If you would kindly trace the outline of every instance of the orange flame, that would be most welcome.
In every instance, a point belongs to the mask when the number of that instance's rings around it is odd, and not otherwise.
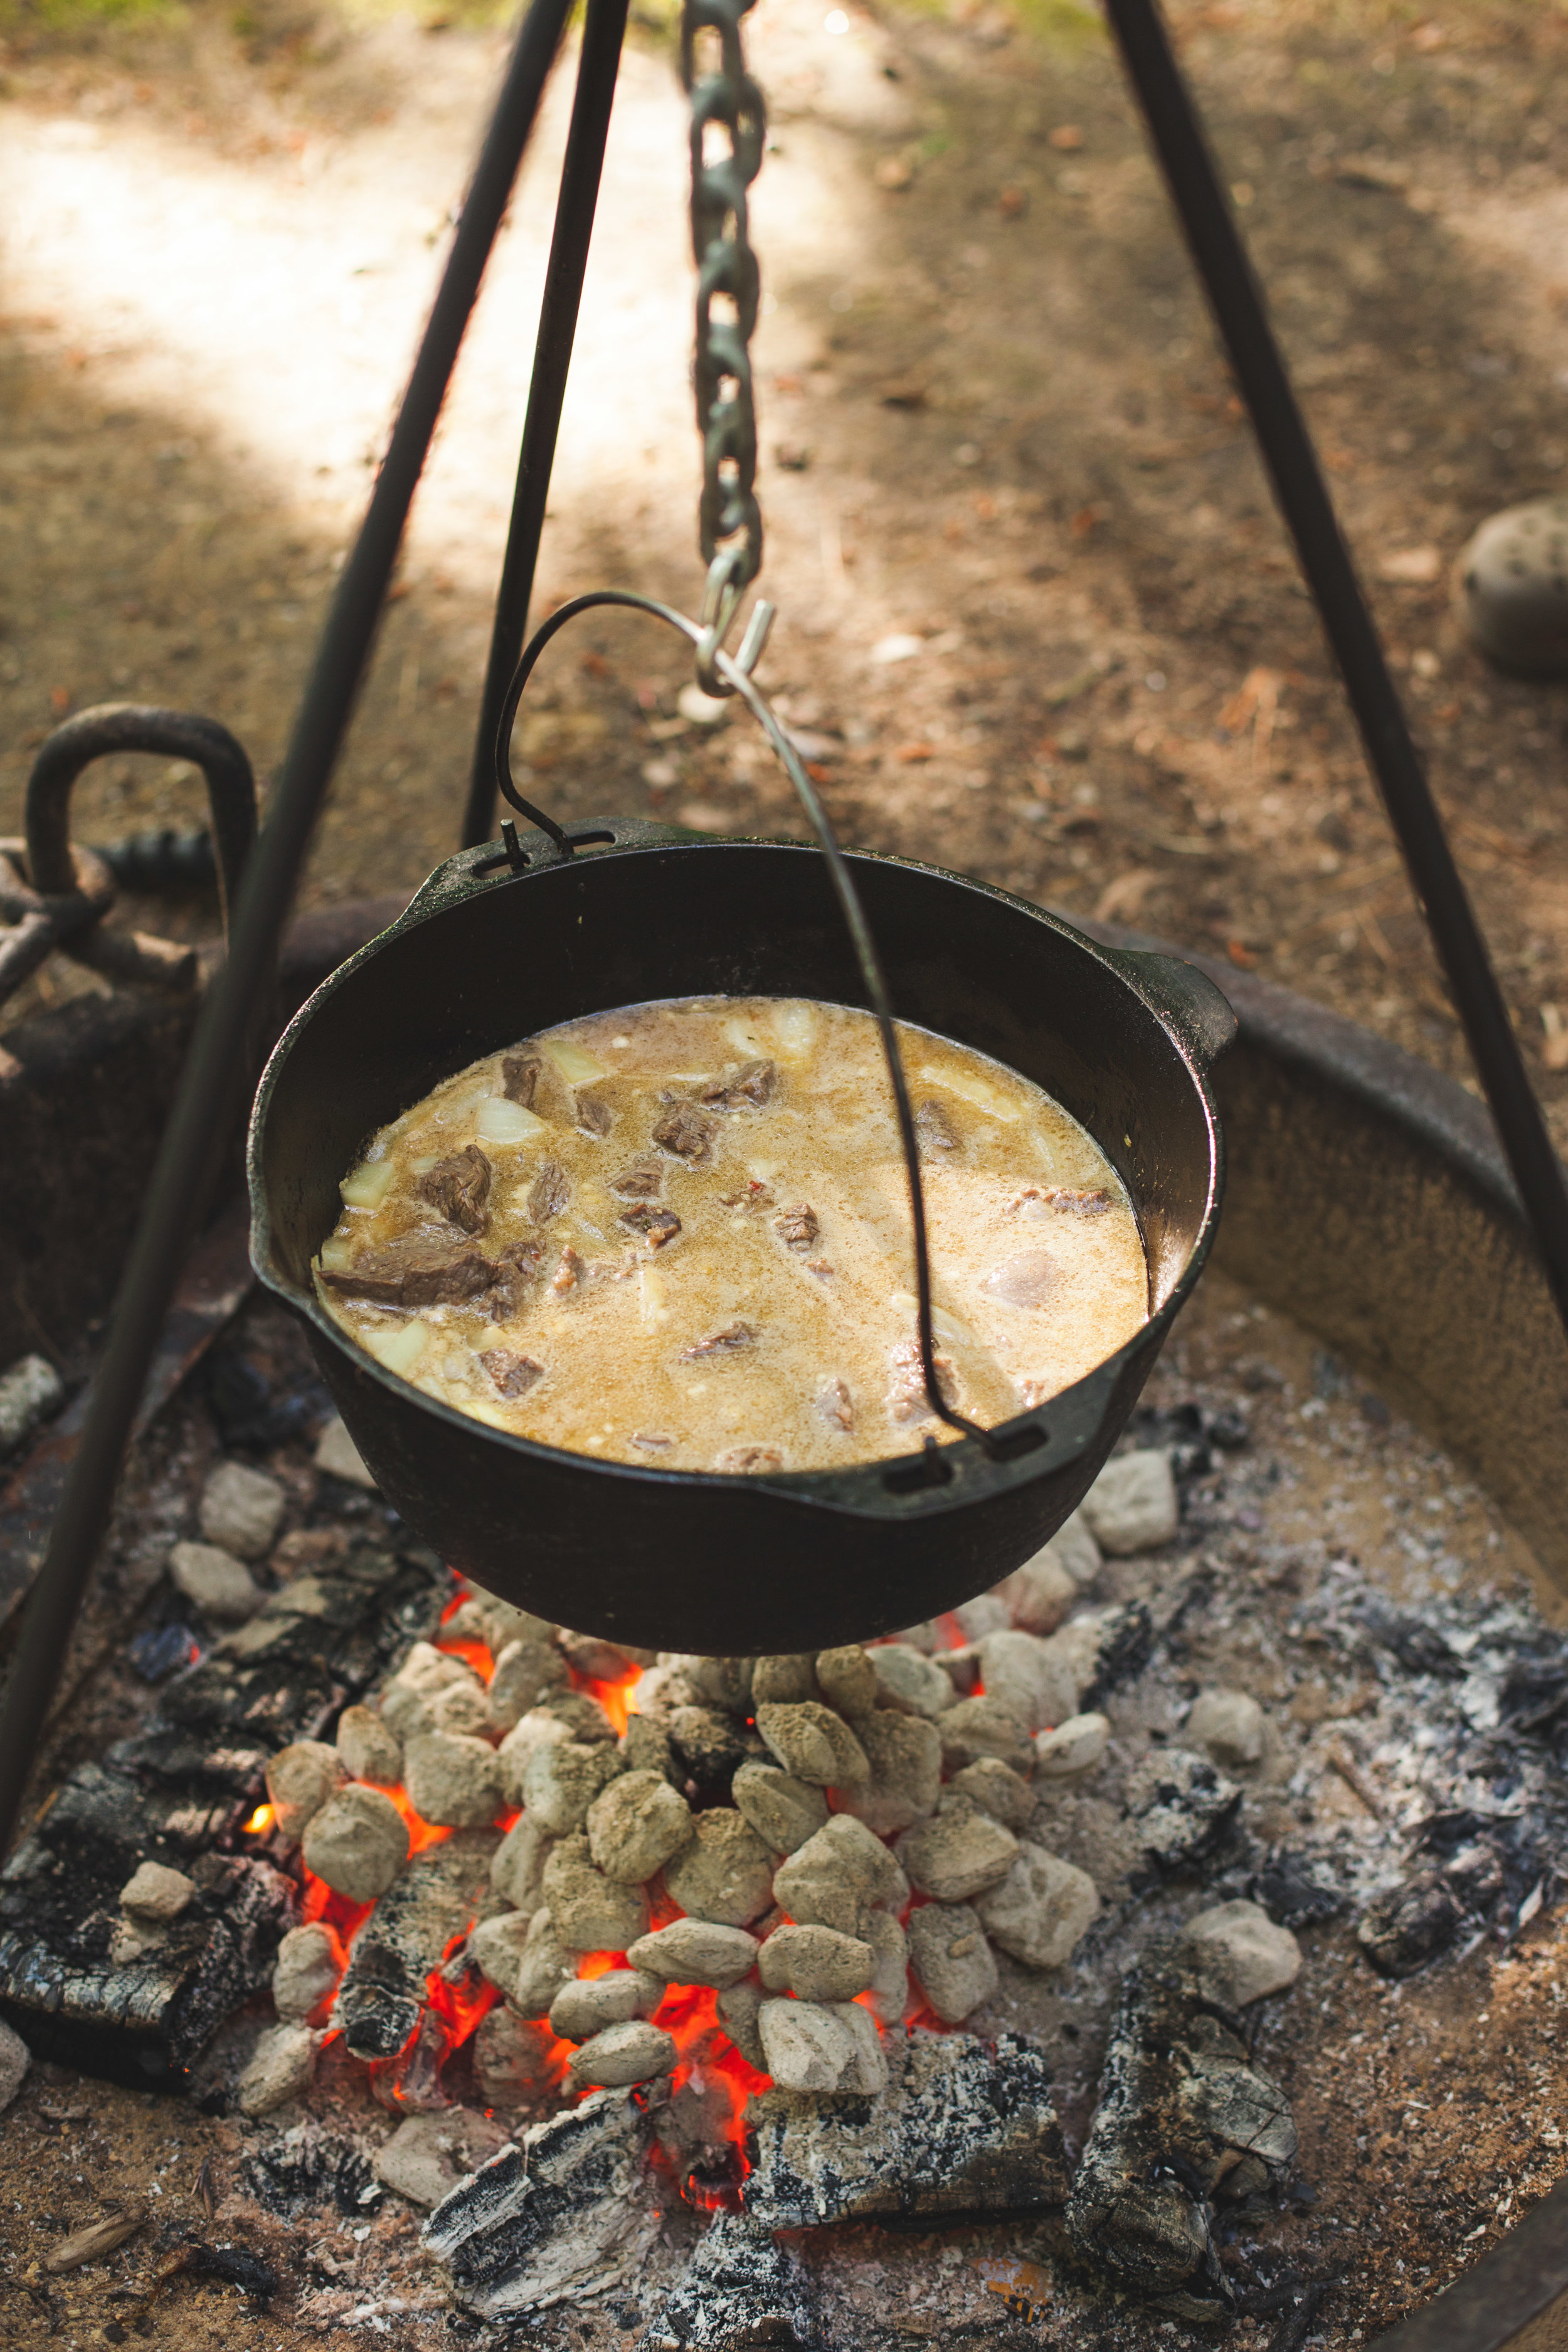
[[[243,1824],[245,1834],[261,1836],[270,1832],[276,1822],[276,1808],[269,1802],[261,1802]]]
[[[624,1737],[627,1725],[630,1696],[641,1678],[642,1669],[633,1664],[623,1677],[613,1681],[595,1681],[574,1675],[574,1681],[599,1703],[611,1721],[618,1737]]]

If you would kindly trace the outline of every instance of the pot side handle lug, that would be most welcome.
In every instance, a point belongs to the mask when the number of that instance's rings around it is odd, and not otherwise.
[[[1222,991],[1196,965],[1159,953],[1141,950],[1120,950],[1116,960],[1134,976],[1157,1012],[1170,1024],[1206,1073],[1229,1050],[1238,1034],[1238,1017]]]
[[[434,869],[411,899],[398,923],[468,897],[492,885],[555,868],[568,862],[543,831],[524,828],[516,835],[522,864],[513,866],[508,850],[494,839],[459,852]],[[592,820],[571,828],[571,836],[575,846],[611,846],[622,850],[665,846],[672,843],[715,838],[685,827],[634,817]]]

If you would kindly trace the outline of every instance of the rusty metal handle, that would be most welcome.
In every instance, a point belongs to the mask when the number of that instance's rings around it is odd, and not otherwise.
[[[38,753],[28,779],[26,806],[26,840],[28,879],[40,897],[58,897],[75,892],[79,886],[70,839],[69,805],[73,785],[83,770],[100,757],[142,751],[188,761],[201,769],[207,787],[225,939],[244,866],[256,837],[258,822],[255,782],[248,757],[237,739],[218,722],[200,715],[155,706],[97,705],[73,716],[52,732]]]

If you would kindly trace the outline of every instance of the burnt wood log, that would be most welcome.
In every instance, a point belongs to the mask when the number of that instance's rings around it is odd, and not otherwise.
[[[331,2021],[344,2032],[346,2048],[353,2055],[371,2062],[396,2057],[418,2028],[427,1995],[428,1979],[440,1966],[449,1945],[465,1933],[488,1889],[490,1859],[500,1843],[499,1832],[460,1831],[415,1855],[374,1907],[353,1940],[348,1967],[338,1990]]]
[[[823,2342],[823,2331],[815,2313],[804,2270],[793,2252],[756,2225],[738,2216],[719,2216],[695,2250],[678,2285],[638,2342],[638,2352],[742,2352],[742,2347],[776,2347],[783,2352],[803,2352]]]

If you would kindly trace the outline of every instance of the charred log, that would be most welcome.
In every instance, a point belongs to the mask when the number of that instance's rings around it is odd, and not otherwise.
[[[429,1976],[439,1968],[448,1946],[468,1928],[488,1887],[489,1861],[500,1839],[497,1832],[461,1831],[416,1854],[375,1907],[353,1941],[349,1966],[338,1989],[331,2022],[344,2032],[346,2049],[356,2057],[373,2061],[395,2058],[419,2029]]]

